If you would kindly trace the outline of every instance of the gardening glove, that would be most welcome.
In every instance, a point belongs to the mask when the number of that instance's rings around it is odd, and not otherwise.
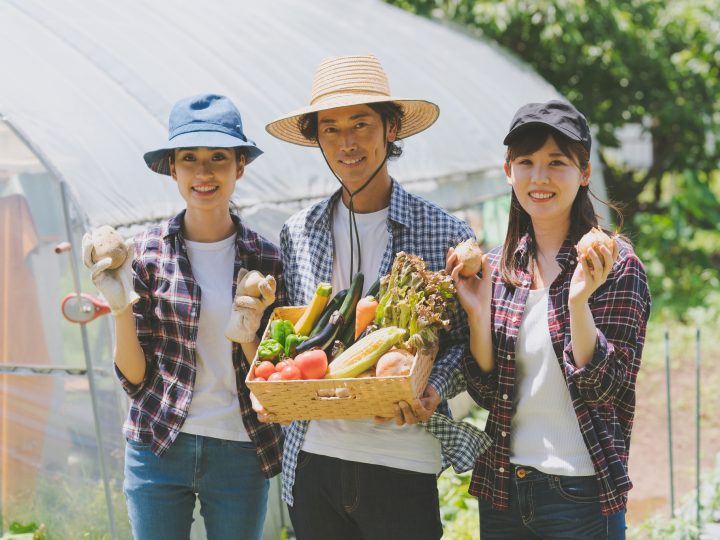
[[[126,241],[125,246],[127,254],[122,266],[112,270],[107,268],[113,263],[109,256],[94,263],[91,256],[93,248],[91,233],[86,233],[82,239],[82,252],[84,265],[90,269],[92,281],[109,306],[113,314],[117,315],[139,300],[139,296],[135,291],[133,285],[132,267],[133,253],[132,240]]]
[[[229,340],[239,343],[248,343],[253,342],[259,329],[264,312],[275,300],[276,281],[271,274],[262,279],[258,286],[261,296],[257,298],[245,294],[245,284],[248,274],[247,269],[241,269],[238,274],[236,292],[229,321],[226,327],[225,335]]]

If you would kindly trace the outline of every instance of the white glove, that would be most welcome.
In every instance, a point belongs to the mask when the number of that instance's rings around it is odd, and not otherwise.
[[[112,262],[111,258],[107,257],[93,263],[91,255],[93,248],[91,233],[86,233],[82,239],[82,245],[83,261],[86,267],[91,270],[91,279],[108,304],[113,314],[117,315],[139,300],[139,296],[135,291],[133,285],[132,269],[133,251],[132,240],[126,241],[125,246],[127,253],[125,260],[121,266],[113,270],[108,269]]]
[[[262,317],[265,311],[275,300],[276,281],[272,275],[265,276],[258,285],[261,297],[257,298],[245,294],[245,284],[248,274],[248,269],[240,269],[237,278],[237,286],[231,314],[225,330],[225,335],[229,340],[239,343],[249,343],[254,341],[261,322]]]

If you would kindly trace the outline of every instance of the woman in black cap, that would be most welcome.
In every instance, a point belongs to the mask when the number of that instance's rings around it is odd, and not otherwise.
[[[220,95],[199,95],[176,102],[170,116],[169,141],[159,149],[145,154],[145,161],[153,171],[173,177],[187,208],[166,222],[149,228],[130,244],[120,244],[126,260],[116,269],[109,258],[94,259],[102,247],[93,234],[83,237],[83,255],[94,282],[111,307],[115,319],[116,343],[114,358],[116,373],[130,399],[129,414],[123,430],[126,440],[124,489],[134,538],[152,540],[189,538],[195,504],[199,499],[208,539],[261,539],[270,477],[280,472],[281,432],[278,425],[258,423],[244,380],[258,344],[257,332],[266,309],[273,303],[282,270],[278,248],[245,226],[230,208],[230,197],[247,164],[263,152],[244,135],[240,113],[230,100]],[[258,283],[259,297],[244,294],[247,271],[256,270],[263,274]]]
[[[506,242],[483,257],[481,276],[461,277],[462,264],[451,250],[447,266],[456,281],[459,299],[469,318],[471,354],[464,364],[470,395],[489,412],[486,428],[494,443],[477,461],[469,491],[479,498],[481,538],[492,539],[580,538],[585,539],[624,538],[627,492],[632,486],[626,470],[635,402],[635,386],[651,303],[644,269],[628,241],[617,236],[579,253],[576,244],[599,223],[589,197],[591,136],[585,118],[572,106],[559,101],[527,104],[516,113],[504,142],[508,147],[503,170],[513,191]]]

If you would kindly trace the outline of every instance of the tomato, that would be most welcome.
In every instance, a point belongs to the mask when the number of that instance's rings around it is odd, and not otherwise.
[[[327,371],[328,362],[326,353],[321,349],[315,349],[298,354],[295,358],[295,364],[300,369],[303,379],[323,379]]]
[[[275,371],[279,373],[280,372],[286,367],[292,364],[292,360],[291,359],[288,359],[280,361],[275,365]]]
[[[283,380],[298,380],[302,379],[302,374],[299,368],[295,365],[288,365],[280,371],[280,375]]]
[[[270,381],[280,381],[284,380],[281,375],[281,374],[277,372],[273,372],[268,378],[267,380]]]
[[[253,380],[253,382],[265,382],[266,380],[266,379],[262,377],[258,377],[256,376]]]
[[[272,362],[266,360],[262,362],[255,368],[254,373],[256,378],[262,378],[267,380],[270,375],[275,372],[275,367]]]

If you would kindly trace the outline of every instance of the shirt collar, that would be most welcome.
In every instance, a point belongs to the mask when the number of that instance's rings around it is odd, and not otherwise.
[[[240,217],[230,211],[230,216],[236,229],[237,234],[236,239],[236,244],[241,251],[245,253],[254,253],[258,251],[257,240],[257,236],[251,233],[249,229],[245,228],[241,221]],[[186,210],[182,210],[180,213],[168,220],[166,233],[164,235],[164,239],[168,239],[172,237],[183,240],[182,227]]]
[[[563,243],[556,256],[556,260],[563,270],[571,266],[573,261],[577,256],[575,245],[568,236]],[[515,257],[523,266],[527,265],[529,254],[532,244],[532,239],[530,233],[525,233],[519,241],[515,250]]]
[[[412,220],[411,202],[410,195],[395,179],[391,178],[391,196],[388,214],[389,219],[408,228],[411,224]],[[308,223],[315,225],[329,226],[330,218],[332,210],[342,193],[342,188],[340,188],[327,199],[323,200],[319,204],[312,208],[308,216]]]

